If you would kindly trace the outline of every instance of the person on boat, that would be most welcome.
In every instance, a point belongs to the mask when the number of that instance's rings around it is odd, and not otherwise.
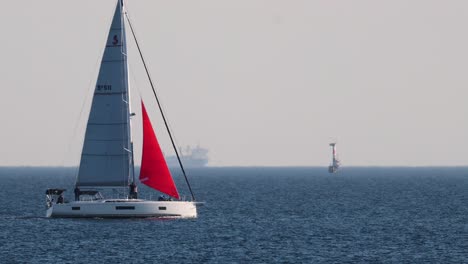
[[[75,187],[74,191],[75,197],[75,201],[79,201],[80,193],[80,189],[77,187]]]
[[[158,201],[165,201],[165,199],[164,195],[160,195],[158,199]]]
[[[57,202],[57,204],[63,204],[64,203],[64,199],[62,194],[58,197]]]
[[[129,186],[130,188],[129,199],[138,199],[138,193],[136,184],[134,182]]]

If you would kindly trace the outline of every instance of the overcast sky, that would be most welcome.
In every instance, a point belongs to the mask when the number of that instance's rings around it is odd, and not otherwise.
[[[328,166],[331,154],[328,143],[335,140],[343,165],[389,166],[394,165],[468,165],[468,60],[468,1],[397,0],[385,1],[240,0],[232,1],[209,0],[183,1],[126,0],[128,10],[178,144],[183,146],[199,144],[209,149],[210,164],[215,166],[234,165],[278,165]],[[2,58],[0,64],[1,105],[1,136],[0,165],[78,165],[86,121],[100,61],[115,5],[115,0],[86,0],[76,1],[54,0],[4,0],[0,21]],[[129,48],[132,95],[138,117],[134,120],[134,136],[138,161],[141,135],[138,102],[140,93],[150,109],[150,114],[165,152],[172,154],[134,45],[131,41]]]

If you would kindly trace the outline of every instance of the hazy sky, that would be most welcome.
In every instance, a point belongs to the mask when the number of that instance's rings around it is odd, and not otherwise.
[[[468,98],[468,1],[391,0],[387,1],[238,0],[234,1],[207,0],[185,1],[127,0],[127,6],[138,37],[177,141],[181,145],[200,145],[209,148],[210,165],[288,165],[327,166],[330,160],[329,141],[338,140],[338,152],[344,165],[468,165],[468,107],[465,102]],[[0,19],[2,57],[0,64],[2,143],[0,153],[0,165],[78,165],[85,126],[98,69],[116,0],[83,0],[77,1],[55,0],[17,0],[4,2]],[[144,97],[165,152],[171,153],[134,45],[129,41],[130,73],[133,101],[137,104],[140,93]],[[139,161],[140,116],[133,122],[137,156]]]

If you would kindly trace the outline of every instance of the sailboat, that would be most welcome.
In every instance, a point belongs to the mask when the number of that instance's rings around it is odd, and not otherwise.
[[[115,11],[108,35],[95,88],[84,139],[79,168],[74,190],[75,201],[65,201],[64,196],[65,189],[46,189],[47,212],[46,217],[97,217],[101,218],[112,217],[170,217],[193,218],[197,217],[197,204],[178,153],[170,130],[156,94],[153,84],[124,6],[123,0],[117,0]],[[191,195],[191,199],[183,200],[180,196],[165,160],[143,101],[141,101],[143,134],[143,145],[141,167],[139,177],[140,182],[162,193],[158,200],[147,200],[138,198],[137,182],[134,171],[133,144],[131,133],[131,119],[134,115],[131,110],[128,79],[125,22],[126,17],[134,38],[163,119]],[[108,192],[119,194],[117,198],[107,198],[102,194]]]

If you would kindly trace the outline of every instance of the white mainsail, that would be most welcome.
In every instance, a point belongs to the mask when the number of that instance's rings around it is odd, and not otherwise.
[[[117,5],[107,40],[95,89],[87,126],[76,185],[78,187],[91,187],[100,186],[104,187],[123,186],[128,186],[130,177],[133,176],[132,151],[130,128],[129,98],[126,43],[122,1],[118,0]]]

